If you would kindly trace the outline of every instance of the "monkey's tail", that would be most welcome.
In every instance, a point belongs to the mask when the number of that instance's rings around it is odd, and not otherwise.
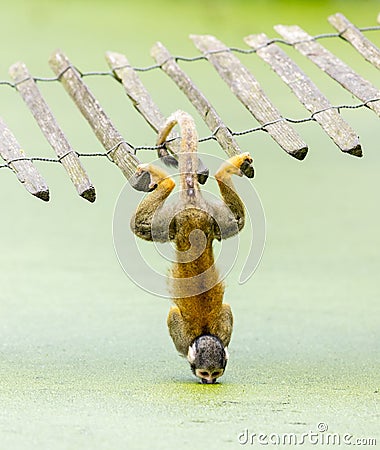
[[[181,143],[179,157],[179,167],[181,183],[181,196],[184,196],[188,200],[195,199],[199,191],[198,177],[197,173],[198,167],[198,159],[197,155],[198,137],[194,121],[192,117],[184,111],[178,110],[168,117],[163,127],[158,134],[157,145],[161,145],[165,140],[175,125],[178,124],[181,131]]]

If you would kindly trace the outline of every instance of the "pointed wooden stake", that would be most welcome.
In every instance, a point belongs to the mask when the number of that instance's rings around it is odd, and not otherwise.
[[[78,193],[82,197],[91,202],[95,201],[96,195],[95,190],[84,169],[81,164],[79,158],[72,148],[46,102],[42,96],[34,80],[28,70],[25,64],[19,62],[11,66],[10,71],[10,75],[15,82],[16,88],[21,95],[34,117],[46,138],[60,160],[63,166],[66,170]]]
[[[274,28],[282,37],[292,43],[297,50],[315,64],[327,74],[363,102],[368,102],[368,107],[374,111],[380,116],[380,101],[371,101],[380,98],[380,91],[368,81],[363,78],[341,60],[317,42],[307,33],[298,26],[289,26],[277,25]]]
[[[13,134],[0,117],[0,154],[3,159],[9,166],[16,175],[18,179],[24,186],[28,192],[44,201],[49,201],[49,188],[40,174],[34,165],[26,156]]]
[[[213,36],[207,35],[192,35],[191,38],[195,45],[206,57],[210,61],[221,77],[225,81],[232,91],[243,104],[252,114],[270,135],[278,144],[282,148],[288,153],[298,159],[302,159],[306,156],[307,150],[307,145],[290,125],[286,122],[277,109],[271,102],[266,95],[258,82],[248,70],[230,50],[227,46]]]
[[[143,172],[142,176],[136,176],[136,170],[140,160],[135,156],[133,148],[128,145],[92,93],[82,79],[80,75],[63,52],[57,50],[50,58],[49,63],[53,71],[59,78],[63,86],[77,106],[90,125],[98,139],[109,154],[109,158],[117,165],[133,187],[138,190],[148,191],[150,175],[146,172]]]
[[[342,151],[357,156],[362,156],[362,152],[358,137],[355,132],[341,116],[337,110],[332,108],[331,104],[325,96],[290,57],[274,43],[270,43],[270,39],[264,34],[252,35],[245,38],[245,42],[250,46],[255,49],[258,56],[268,63],[271,67],[289,87],[297,97],[302,104],[313,114],[315,119],[329,136]]]

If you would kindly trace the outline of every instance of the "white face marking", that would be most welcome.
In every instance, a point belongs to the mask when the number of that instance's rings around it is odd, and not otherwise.
[[[187,360],[188,360],[191,365],[194,362],[196,353],[195,348],[195,344],[192,345],[194,346],[190,346],[188,350]]]
[[[223,375],[223,369],[216,369],[212,371],[210,371],[206,369],[196,369],[195,372],[196,376],[203,380],[206,380],[206,382],[211,383],[219,377]]]

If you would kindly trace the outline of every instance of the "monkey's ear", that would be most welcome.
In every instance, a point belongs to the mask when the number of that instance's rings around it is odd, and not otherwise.
[[[229,359],[229,355],[228,348],[226,347],[224,348],[225,354],[225,359],[228,360]]]
[[[195,360],[196,354],[195,347],[194,343],[193,346],[189,346],[187,357],[187,361],[188,360],[190,364],[193,364]]]

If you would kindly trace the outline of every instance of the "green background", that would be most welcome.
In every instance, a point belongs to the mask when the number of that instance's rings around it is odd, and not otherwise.
[[[46,204],[28,194],[9,169],[0,170],[1,222],[0,287],[0,449],[239,448],[239,433],[303,433],[317,430],[317,424],[324,421],[332,432],[380,440],[378,404],[379,372],[379,176],[379,119],[370,110],[361,109],[341,113],[359,134],[364,151],[362,160],[341,153],[314,122],[294,126],[310,146],[308,157],[301,163],[286,155],[265,133],[253,133],[237,140],[244,151],[253,152],[257,174],[253,184],[261,198],[267,218],[267,244],[261,264],[249,282],[239,287],[235,269],[228,280],[226,299],[234,310],[235,326],[227,371],[219,385],[203,386],[195,382],[185,361],[177,356],[164,324],[170,301],[147,294],[131,283],[117,262],[112,240],[112,217],[116,200],[125,182],[121,172],[105,159],[88,158],[83,162],[98,192],[95,205],[78,198],[61,166],[36,163],[50,187],[51,201]],[[22,59],[36,76],[53,76],[46,61],[56,48],[61,48],[82,71],[107,70],[103,52],[112,50],[126,54],[133,66],[151,65],[150,47],[160,39],[173,54],[191,56],[199,54],[188,38],[189,33],[212,33],[228,45],[246,48],[241,39],[248,34],[262,32],[274,37],[273,24],[298,24],[311,33],[332,32],[326,16],[340,11],[359,26],[376,25],[379,1],[322,1],[316,2],[262,1],[15,1],[2,4],[0,19],[1,62],[0,79],[9,79],[8,66]],[[126,139],[136,145],[153,145],[155,136],[127,99],[122,88],[109,77],[85,79]],[[206,62],[180,64],[208,96],[230,128],[241,131],[257,124]],[[0,113],[29,155],[50,156],[54,155],[16,91],[0,85]],[[38,84],[74,147],[81,152],[103,151],[93,134],[58,82]],[[309,116],[288,90],[256,55],[241,56],[284,115],[296,118]],[[194,113],[201,137],[210,134],[180,91],[159,70],[141,74],[141,78],[166,116],[178,108]],[[286,49],[335,104],[356,103],[354,98],[291,49]],[[355,54],[348,44],[336,39],[322,42],[379,87],[379,72]],[[224,157],[215,142],[201,145],[201,151]],[[380,46],[379,31],[366,34]],[[138,154],[146,162],[154,157],[147,151]]]

